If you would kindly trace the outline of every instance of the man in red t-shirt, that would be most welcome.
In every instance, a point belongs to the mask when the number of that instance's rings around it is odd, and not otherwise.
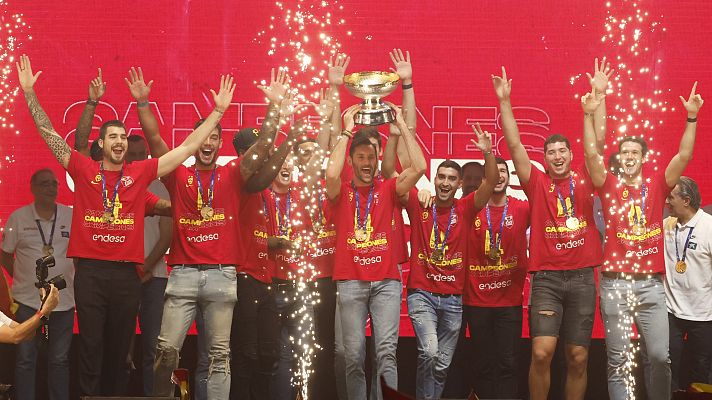
[[[601,121],[598,117],[605,114],[604,94],[606,87],[596,87],[594,78],[592,91],[581,98],[584,115],[584,144],[587,167],[594,186],[600,191],[606,223],[605,255],[600,279],[601,295],[601,312],[606,330],[606,345],[608,357],[608,388],[611,399],[627,399],[635,394],[629,391],[635,387],[631,367],[634,363],[634,352],[630,351],[633,321],[645,344],[649,368],[647,393],[650,399],[670,399],[671,382],[668,316],[662,276],[666,271],[664,253],[663,211],[666,199],[677,183],[692,156],[696,134],[697,116],[703,102],[694,85],[688,99],[680,98],[687,113],[687,124],[681,139],[678,153],[672,158],[664,172],[651,173],[646,179],[642,174],[648,151],[647,143],[642,137],[626,136],[617,143],[621,172],[620,176],[610,174],[604,164],[602,155],[596,143],[596,130]],[[686,272],[684,258],[678,258],[677,274]]]
[[[497,167],[499,174],[493,194],[487,205],[470,223],[466,265],[467,275],[463,300],[463,322],[469,327],[473,353],[471,359],[474,364],[470,369],[475,372],[471,386],[482,398],[517,398],[519,394],[517,369],[522,326],[522,294],[528,268],[528,247],[527,230],[530,224],[529,203],[507,195],[510,174],[506,160],[496,156]]]
[[[203,125],[190,134],[182,144],[159,158],[126,164],[127,136],[125,126],[119,121],[108,121],[101,126],[99,141],[103,154],[102,162],[95,162],[71,149],[59,134],[55,132],[49,119],[39,103],[33,87],[40,73],[33,74],[29,58],[23,55],[17,65],[20,84],[37,128],[55,157],[75,181],[75,195],[71,237],[67,256],[78,258],[75,280],[75,296],[80,332],[80,394],[85,395],[124,395],[125,387],[100,388],[102,362],[116,369],[114,376],[121,371],[135,327],[135,321],[140,293],[140,281],[134,267],[144,262],[143,237],[143,223],[146,203],[145,193],[151,181],[157,177],[167,175],[195,152],[217,124],[230,103],[234,89],[231,77],[222,77],[219,93],[213,93],[216,106]]]
[[[451,160],[445,160],[437,168],[434,180],[435,198],[429,198],[421,206],[416,189],[399,198],[406,207],[411,225],[411,250],[407,297],[408,311],[416,336],[418,348],[416,383],[416,400],[439,399],[442,395],[451,361],[456,348],[462,320],[462,295],[466,278],[466,260],[469,224],[487,202],[493,191],[497,175],[490,135],[477,127],[475,131],[477,138],[475,144],[484,154],[487,177],[480,189],[461,199],[455,199],[455,193],[462,185],[461,167]]]
[[[548,137],[544,143],[544,158],[547,172],[543,173],[533,167],[525,148],[522,144],[510,101],[511,83],[502,67],[502,77],[492,75],[494,88],[499,100],[503,132],[518,176],[530,203],[531,217],[531,229],[529,269],[532,273],[532,291],[530,311],[530,331],[532,339],[532,355],[529,376],[530,397],[535,400],[547,398],[550,384],[550,365],[561,332],[564,336],[567,365],[566,391],[568,399],[583,398],[586,387],[588,350],[593,326],[596,293],[593,268],[601,263],[601,246],[593,215],[593,186],[585,168],[571,170],[572,152],[567,138],[558,134]]]
[[[333,209],[337,234],[336,260],[332,277],[337,283],[338,293],[337,298],[344,350],[346,383],[349,400],[362,400],[367,398],[364,366],[365,356],[365,333],[363,329],[370,312],[373,328],[377,365],[374,373],[385,378],[388,386],[397,387],[396,351],[400,318],[401,288],[397,266],[398,258],[394,253],[392,219],[398,196],[406,194],[423,174],[427,167],[423,154],[403,119],[401,111],[395,105],[389,104],[396,112],[396,124],[400,130],[412,164],[396,178],[380,181],[376,179],[377,163],[377,150],[367,137],[357,133],[349,149],[348,163],[353,167],[354,177],[351,182],[342,182],[341,174],[346,158],[347,143],[354,125],[354,115],[360,109],[359,105],[350,107],[344,115],[344,130],[337,141],[329,161],[326,173],[326,193]],[[380,391],[376,387],[375,392],[379,398]]]

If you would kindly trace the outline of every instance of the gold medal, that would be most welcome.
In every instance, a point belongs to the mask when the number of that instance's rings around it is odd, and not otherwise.
[[[54,251],[53,246],[52,246],[48,244],[43,246],[42,250],[45,256],[49,256],[53,254]]]
[[[636,224],[632,228],[632,233],[636,236],[641,236],[645,234],[647,230],[644,226]]]
[[[680,260],[676,262],[675,268],[676,272],[681,274],[686,272],[686,270],[687,266],[685,261]]]
[[[572,216],[566,219],[566,227],[571,230],[575,230],[579,228],[580,224],[579,219],[575,217]]]
[[[109,211],[105,211],[103,215],[103,218],[106,223],[113,223],[114,219],[114,218],[113,214]]]
[[[431,254],[431,260],[435,262],[440,262],[444,260],[444,251],[441,249],[434,249]]]
[[[200,211],[201,216],[203,220],[207,220],[211,219],[214,215],[214,209],[211,207],[207,206],[203,206]]]
[[[355,239],[359,242],[365,242],[368,238],[368,234],[366,230],[364,229],[358,228],[360,229],[356,229],[354,233],[355,237]]]
[[[498,261],[500,259],[501,255],[499,249],[492,247],[489,253],[489,258],[494,261]]]

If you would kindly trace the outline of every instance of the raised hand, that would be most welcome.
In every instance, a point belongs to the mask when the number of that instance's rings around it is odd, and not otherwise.
[[[502,68],[502,76],[491,75],[492,80],[496,95],[500,101],[505,100],[509,100],[511,92],[511,87],[512,79],[507,79],[506,71],[504,65]]]
[[[392,108],[395,112],[395,122],[394,122],[396,125],[401,124],[405,125],[406,124],[403,117],[402,109],[394,104],[390,102],[386,101],[384,101],[385,104]]]
[[[33,87],[36,82],[42,71],[38,71],[37,73],[33,75],[32,69],[29,57],[24,54],[20,57],[20,61],[16,63],[16,67],[18,72],[18,76],[21,89],[25,92],[32,91]]]
[[[593,113],[598,108],[602,101],[605,97],[605,94],[598,92],[596,87],[592,86],[592,91],[588,93],[581,97],[582,107],[585,113]]]
[[[268,86],[260,85],[256,86],[263,91],[269,102],[279,104],[285,99],[289,86],[290,79],[286,69],[282,67],[280,67],[275,75],[275,69],[271,68],[271,78]]]
[[[361,106],[360,104],[355,104],[348,108],[344,114],[343,119],[343,129],[347,131],[352,132],[354,128],[355,124],[354,119],[356,113],[360,110]]]
[[[433,200],[432,193],[427,189],[422,189],[418,191],[418,195],[417,196],[420,203],[422,207],[426,208],[430,208],[432,205]]]
[[[595,58],[594,65],[594,75],[587,73],[586,74],[588,77],[591,84],[592,88],[595,88],[598,93],[604,94],[607,92],[610,78],[614,72],[610,65],[606,60],[605,55],[599,64],[598,58]]]
[[[489,153],[492,149],[491,134],[487,131],[483,131],[478,122],[472,126],[474,132],[476,136],[477,140],[471,138],[471,142],[480,150],[484,153]]]
[[[137,102],[143,102],[148,101],[148,97],[150,93],[151,87],[153,80],[149,81],[148,84],[145,83],[141,67],[138,67],[138,69],[131,67],[129,71],[129,78],[125,78],[125,82],[126,82],[133,97]]]
[[[695,118],[697,115],[704,102],[700,95],[696,93],[697,80],[695,82],[690,93],[689,97],[686,101],[681,95],[680,99],[684,107],[687,111],[690,118]]]
[[[223,75],[221,77],[220,87],[218,93],[211,89],[210,90],[213,96],[213,99],[215,103],[215,109],[219,112],[224,113],[229,107],[233,97],[234,91],[236,86],[233,82],[234,79],[232,75],[227,76]]]
[[[339,86],[343,84],[343,80],[346,69],[350,61],[350,57],[343,53],[337,53],[335,58],[332,56],[329,61],[328,68],[328,80],[330,85],[335,86]]]
[[[299,104],[298,100],[294,96],[291,92],[287,92],[285,97],[280,106],[280,117],[284,123],[288,119],[293,115],[301,113],[307,106],[306,104]]]
[[[91,81],[89,87],[89,100],[95,101],[99,101],[103,96],[105,92],[106,88],[106,82],[103,81],[102,72],[101,68],[98,68],[98,76]]]
[[[327,120],[331,118],[335,109],[336,105],[334,95],[334,91],[330,88],[326,89],[322,88],[320,91],[319,100],[318,104],[311,102],[310,104],[315,110],[322,120]]]
[[[393,49],[389,54],[390,57],[394,65],[395,69],[391,69],[399,75],[400,79],[404,81],[412,79],[412,68],[409,51],[406,50],[405,57],[401,49]]]

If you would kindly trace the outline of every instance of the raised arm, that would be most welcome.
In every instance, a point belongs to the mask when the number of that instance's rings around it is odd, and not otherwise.
[[[607,170],[605,166],[602,154],[599,150],[599,143],[594,124],[596,120],[596,115],[600,115],[598,109],[605,107],[604,100],[606,95],[598,92],[594,85],[591,92],[581,97],[581,102],[584,114],[583,121],[583,136],[585,160],[586,166],[593,183],[594,187],[598,188],[603,186],[607,177]]]
[[[136,68],[132,67],[128,72],[130,78],[124,78],[132,96],[137,101],[137,111],[141,127],[152,157],[160,157],[169,152],[169,147],[161,137],[159,127],[158,121],[152,111],[148,100],[153,80],[149,81],[146,85],[143,75],[141,67]]]
[[[594,60],[594,75],[587,73],[590,82],[593,90],[597,93],[597,97],[600,97],[601,105],[594,112],[592,117],[595,130],[596,148],[599,154],[603,155],[605,147],[605,139],[607,119],[605,99],[609,84],[609,80],[614,71],[606,61],[604,56],[599,65],[598,57]]]
[[[106,84],[103,80],[101,68],[98,68],[98,76],[91,81],[89,85],[89,95],[84,108],[77,125],[75,136],[74,149],[80,153],[88,157],[90,156],[90,149],[88,141],[91,132],[92,124],[96,108],[106,89]]]
[[[341,113],[341,107],[339,89],[343,82],[345,71],[350,61],[350,57],[343,53],[337,53],[335,58],[330,58],[328,73],[328,77],[332,98],[335,104],[334,111],[331,118],[331,123],[332,127],[331,131],[330,140],[328,146],[321,147],[322,149],[331,151],[338,137],[341,133],[342,128]]]
[[[339,196],[341,188],[341,175],[346,157],[347,146],[349,139],[353,136],[352,131],[355,125],[354,120],[354,116],[360,109],[360,104],[356,104],[348,108],[344,115],[344,130],[337,139],[330,156],[325,175],[326,187],[326,194],[328,199],[333,200]]]
[[[665,177],[668,187],[674,187],[677,183],[687,165],[692,158],[696,135],[697,121],[697,116],[699,111],[703,104],[703,100],[700,95],[696,93],[697,82],[695,82],[692,88],[688,99],[686,100],[680,95],[680,99],[687,112],[687,120],[685,129],[681,138],[678,153],[672,158],[665,171]]]
[[[504,137],[508,147],[518,176],[521,182],[525,184],[529,181],[531,170],[531,162],[524,146],[522,145],[518,127],[515,120],[510,99],[512,79],[507,80],[506,70],[502,67],[502,77],[491,75],[496,95],[499,98],[501,119]]]
[[[491,133],[483,131],[478,122],[473,128],[477,140],[471,139],[472,143],[483,153],[485,162],[484,167],[485,176],[482,183],[476,191],[474,197],[474,206],[476,210],[480,210],[485,207],[491,196],[499,180],[499,174],[496,161],[492,151]]]
[[[398,107],[391,103],[386,103],[396,111],[396,125],[399,129],[404,143],[411,161],[411,165],[407,168],[397,177],[396,186],[396,194],[398,197],[407,196],[410,191],[427,170],[427,163],[423,154],[422,150],[415,139],[414,134],[405,122],[401,111]]]
[[[276,150],[261,166],[259,170],[254,173],[245,183],[244,190],[249,193],[257,193],[269,187],[276,177],[290,152],[299,134],[304,133],[304,120],[299,120],[292,128],[285,139]]]
[[[330,145],[331,137],[337,135],[336,128],[333,123],[333,117],[335,113],[338,97],[334,97],[334,89],[330,87],[327,89],[321,89],[319,99],[319,104],[311,103],[320,118],[319,132],[316,139],[318,146],[322,149],[328,150]]]
[[[0,326],[0,343],[8,343],[17,344],[34,336],[35,333],[42,323],[41,317],[50,315],[53,309],[58,305],[59,299],[59,294],[58,290],[54,285],[50,285],[50,292],[46,299],[43,303],[39,312],[35,314],[24,322],[20,323],[13,322],[10,326]],[[41,292],[44,293],[44,288]]]
[[[393,49],[389,54],[395,68],[394,70],[400,78],[403,92],[402,99],[402,110],[404,120],[409,129],[415,132],[417,121],[417,115],[414,91],[412,81],[412,66],[409,51],[406,50],[405,57],[401,49]]]
[[[235,88],[232,76],[222,76],[219,92],[215,93],[211,88],[211,92],[215,103],[215,107],[204,123],[197,128],[178,146],[162,156],[158,160],[158,177],[164,176],[170,173],[189,157],[195,153],[217,125],[229,106],[233,96]]]
[[[274,147],[274,138],[279,128],[280,120],[280,109],[283,101],[287,97],[288,93],[289,77],[285,69],[279,68],[276,72],[274,68],[271,71],[271,78],[268,86],[258,85],[258,88],[263,91],[269,103],[266,115],[264,119],[256,141],[245,153],[240,164],[242,178],[246,181],[259,169],[268,157],[270,149]]]
[[[20,59],[16,64],[20,86],[23,91],[29,110],[33,118],[35,124],[41,136],[55,157],[65,169],[68,166],[71,153],[71,149],[61,136],[55,131],[47,115],[41,106],[34,90],[34,85],[43,71],[33,74],[29,57],[23,54]]]

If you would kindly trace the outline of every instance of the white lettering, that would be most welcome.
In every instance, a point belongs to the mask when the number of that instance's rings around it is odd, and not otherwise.
[[[509,287],[512,283],[512,280],[507,280],[505,281],[498,281],[490,283],[483,283],[479,284],[479,289],[482,290],[491,290]]]
[[[354,256],[353,259],[354,263],[355,263],[362,266],[374,264],[382,262],[382,258],[381,256],[377,256],[365,258],[357,256]]]
[[[124,243],[126,238],[126,236],[122,236],[112,235],[109,234],[103,235],[96,234],[92,236],[92,240],[94,241],[98,241],[106,243]]]
[[[569,240],[568,242],[562,243],[557,243],[556,245],[556,249],[558,250],[567,249],[571,249],[579,247],[584,245],[585,238],[582,238],[578,240]]]
[[[651,247],[653,248],[643,249],[636,251],[630,250],[626,252],[626,257],[641,257],[653,254],[657,254],[658,252],[658,247]]]
[[[213,234],[203,234],[195,236],[191,236],[187,237],[186,238],[189,243],[201,243],[209,241],[218,240],[219,236],[218,232]]]
[[[437,282],[455,282],[456,278],[454,275],[435,274],[431,273],[427,273],[425,278],[431,279]]]

